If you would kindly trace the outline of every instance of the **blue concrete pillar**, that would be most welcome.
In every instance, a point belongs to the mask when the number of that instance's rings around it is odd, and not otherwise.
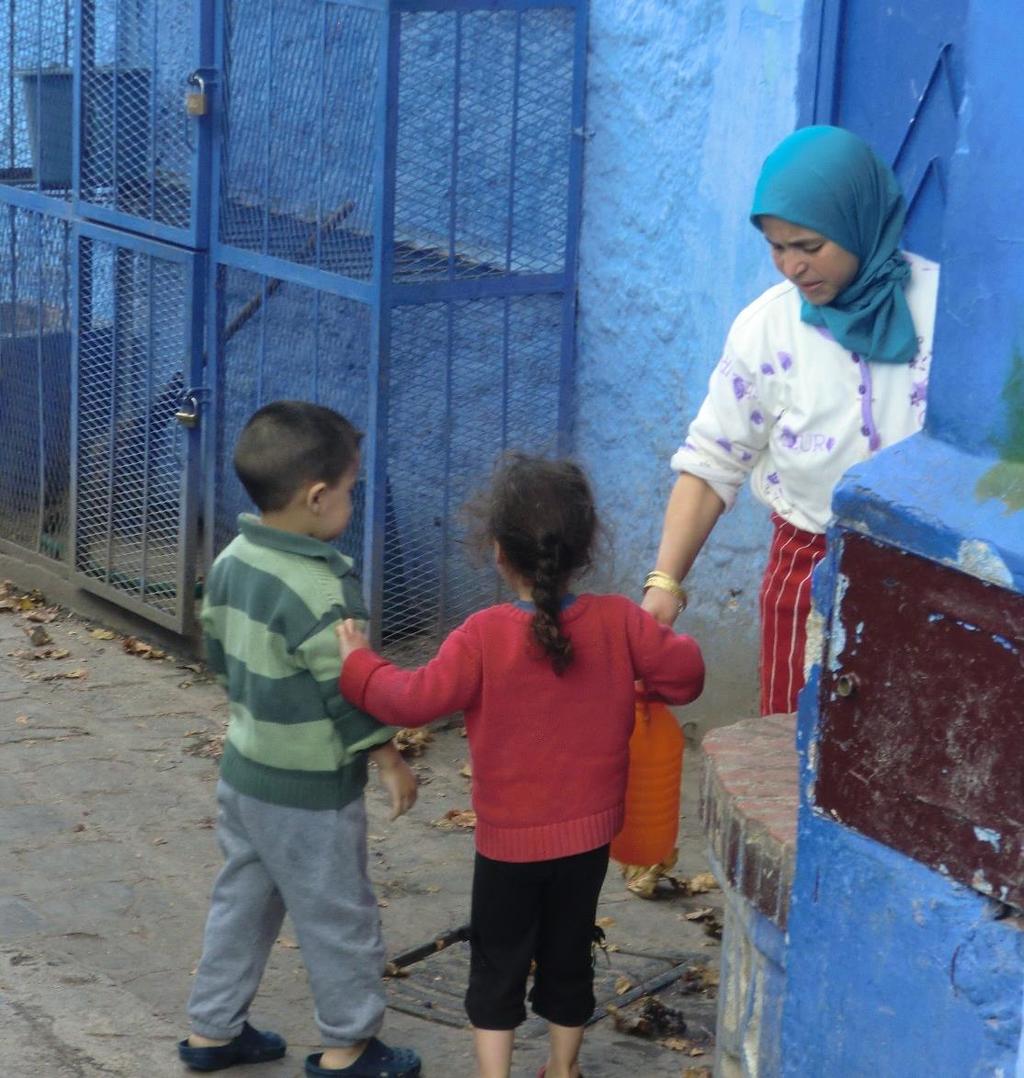
[[[1024,117],[1019,94],[1019,42],[1024,39],[1024,7],[977,2],[969,6],[958,148],[950,171],[939,299],[926,429],[849,472],[836,492],[827,556],[815,578],[816,629],[824,643],[799,702],[800,797],[795,879],[790,906],[783,1030],[784,1075],[1024,1075],[1021,992],[1024,985],[1024,850],[1019,827],[1024,744],[1022,657],[1024,653]]]
[[[968,76],[957,151],[951,166],[940,298],[926,428],[937,437],[972,452],[1024,463],[1024,120],[1019,79],[1020,45],[1024,38],[1024,6],[980,3],[971,5],[967,32],[965,66]],[[1017,489],[1016,500],[1024,499],[1024,490]]]

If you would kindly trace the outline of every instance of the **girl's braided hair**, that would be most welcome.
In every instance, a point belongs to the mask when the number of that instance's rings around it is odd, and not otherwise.
[[[582,469],[568,460],[554,460],[517,453],[510,455],[498,469],[483,508],[485,537],[497,542],[509,567],[530,583],[535,610],[531,626],[533,637],[550,660],[555,673],[561,675],[573,660],[572,641],[563,633],[560,621],[560,602],[572,576],[589,566],[598,525],[590,486]]]

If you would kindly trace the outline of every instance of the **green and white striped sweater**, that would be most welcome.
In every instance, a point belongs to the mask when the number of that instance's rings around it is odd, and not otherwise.
[[[240,533],[217,558],[208,577],[201,617],[209,666],[229,693],[230,719],[220,776],[238,792],[275,804],[311,809],[339,809],[361,795],[367,780],[367,750],[391,740],[395,732],[346,702],[339,693],[340,660],[334,626],[343,617],[366,618],[366,609],[351,561],[331,546],[313,538],[267,527],[253,514],[239,516]]]

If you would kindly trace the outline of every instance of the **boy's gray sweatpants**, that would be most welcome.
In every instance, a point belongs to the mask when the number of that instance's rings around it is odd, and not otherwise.
[[[276,806],[241,794],[221,780],[217,788],[219,809],[217,836],[226,861],[214,884],[201,957],[188,1007],[193,1032],[212,1039],[231,1039],[241,1032],[286,911],[292,918],[316,1005],[316,1018],[325,1046],[349,1046],[376,1034],[381,1027],[386,1000],[382,980],[385,959],[378,908],[367,874],[367,826],[364,800],[360,798],[339,810],[309,810]]]

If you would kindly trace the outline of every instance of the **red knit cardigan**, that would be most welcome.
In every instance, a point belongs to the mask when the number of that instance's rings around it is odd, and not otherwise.
[[[609,842],[622,826],[629,742],[634,722],[634,681],[642,678],[648,691],[672,704],[694,701],[703,688],[704,664],[696,641],[662,626],[628,598],[614,595],[581,595],[561,612],[561,623],[573,646],[574,662],[558,677],[530,635],[532,612],[508,603],[476,613],[447,637],[434,660],[416,670],[401,670],[366,648],[352,653],[344,664],[339,684],[344,697],[387,724],[413,727],[454,712],[464,711],[471,756],[477,850],[488,858],[516,862],[545,860],[587,851]]]

